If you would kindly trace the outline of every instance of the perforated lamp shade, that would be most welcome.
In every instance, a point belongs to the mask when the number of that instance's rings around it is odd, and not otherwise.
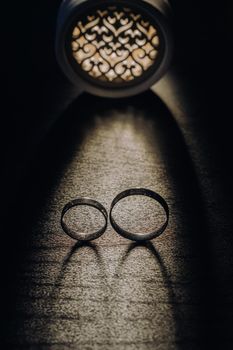
[[[170,7],[165,0],[89,0],[64,0],[60,7],[58,18],[56,41],[56,55],[61,68],[69,79],[82,90],[101,96],[112,97],[120,97],[133,95],[141,92],[151,87],[166,71],[170,62],[172,50],[172,37],[169,24]]]

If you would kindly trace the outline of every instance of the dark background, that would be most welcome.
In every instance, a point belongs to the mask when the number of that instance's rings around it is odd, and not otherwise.
[[[1,257],[1,317],[3,334],[7,334],[7,321],[11,316],[10,312],[17,286],[14,277],[23,252],[21,248],[24,233],[16,231],[21,217],[19,207],[32,209],[29,194],[31,190],[36,188],[41,180],[34,175],[38,170],[36,164],[49,131],[64,110],[66,105],[75,98],[76,91],[59,70],[54,54],[54,42],[57,13],[60,1],[40,1],[9,2],[2,4],[1,59],[2,94],[1,133],[2,149],[1,162],[2,166],[1,195],[2,212]],[[231,349],[233,345],[231,328],[233,324],[232,277],[232,250],[233,246],[232,229],[232,174],[231,170],[232,158],[232,47],[233,35],[232,22],[233,5],[224,1],[197,1],[172,0],[174,18],[175,52],[172,67],[182,84],[182,88],[191,95],[186,102],[190,111],[194,109],[203,112],[197,113],[196,118],[201,118],[200,133],[204,138],[203,142],[208,145],[208,153],[205,153],[205,146],[201,155],[206,161],[206,168],[210,168],[213,176],[207,186],[215,189],[216,197],[212,198],[216,208],[208,210],[207,221],[212,222],[218,221],[219,226],[208,234],[209,250],[206,257],[206,264],[211,266],[209,272],[205,279],[209,302],[209,323],[213,317],[219,317],[222,324],[215,338],[211,339],[216,329],[210,327],[209,334],[203,335],[202,341],[213,348]],[[194,95],[199,107],[189,104]],[[86,94],[83,98],[82,106],[90,99]],[[201,174],[203,182],[205,182],[205,174]],[[36,211],[36,203],[32,207]],[[220,305],[215,304],[221,299]],[[199,225],[204,224],[200,220]],[[202,148],[200,143],[200,153]]]

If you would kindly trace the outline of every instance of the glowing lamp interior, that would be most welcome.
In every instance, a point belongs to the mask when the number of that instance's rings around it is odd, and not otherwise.
[[[90,10],[90,13],[84,16],[76,22],[72,30],[71,46],[72,56],[83,72],[85,72],[91,77],[100,81],[114,84],[127,83],[143,75],[155,62],[158,56],[160,44],[160,39],[156,27],[149,22],[149,20],[133,10],[123,7],[110,6],[102,10],[98,9]]]

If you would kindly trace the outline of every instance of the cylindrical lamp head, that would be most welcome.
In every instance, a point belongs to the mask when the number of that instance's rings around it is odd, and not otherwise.
[[[63,0],[59,12],[56,39],[56,53],[57,59],[62,69],[68,78],[81,89],[93,94],[106,97],[123,97],[137,94],[149,88],[162,77],[169,65],[171,58],[173,44],[169,22],[170,8],[166,0]]]

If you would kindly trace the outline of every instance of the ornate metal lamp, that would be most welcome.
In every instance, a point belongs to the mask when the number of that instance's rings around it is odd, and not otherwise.
[[[169,23],[170,7],[167,0],[64,0],[60,7],[58,19],[56,42],[56,54],[59,64],[68,78],[82,90],[101,96],[116,97],[130,96],[141,92],[149,88],[162,77],[169,65],[172,52],[172,37]]]

